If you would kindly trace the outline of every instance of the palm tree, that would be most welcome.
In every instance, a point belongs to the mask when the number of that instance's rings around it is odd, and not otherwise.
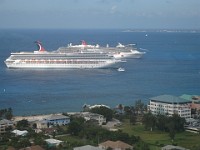
[[[124,106],[121,104],[120,103],[117,107],[120,111],[120,113],[122,113],[124,109]]]
[[[144,108],[144,104],[141,100],[137,100],[136,102],[135,100],[135,109],[137,113],[138,116],[138,114],[140,113],[138,112],[143,113]]]

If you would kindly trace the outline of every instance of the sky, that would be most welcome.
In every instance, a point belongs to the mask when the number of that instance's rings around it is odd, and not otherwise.
[[[200,0],[0,0],[0,28],[24,28],[26,29],[31,28],[52,29],[50,28],[63,29],[131,29],[200,29]]]

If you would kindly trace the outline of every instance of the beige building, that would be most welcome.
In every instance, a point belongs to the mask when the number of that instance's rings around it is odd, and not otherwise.
[[[6,128],[11,127],[13,127],[13,122],[9,120],[5,119],[1,120],[0,121],[0,134],[2,134],[6,132]]]
[[[79,112],[75,113],[70,113],[72,114],[68,113],[68,114],[73,116],[82,117],[87,121],[91,121],[95,122],[99,125],[101,125],[105,123],[106,123],[106,118],[102,115],[94,113],[86,112]]]
[[[37,129],[43,129],[48,128],[47,121],[43,120],[39,121],[37,121],[35,122],[37,127]]]
[[[92,120],[97,122],[99,125],[103,125],[101,124],[106,123],[106,118],[102,115],[94,113],[87,112],[83,112],[82,114],[86,121],[88,120]]]

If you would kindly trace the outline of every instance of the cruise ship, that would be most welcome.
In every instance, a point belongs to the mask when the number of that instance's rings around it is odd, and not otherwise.
[[[11,56],[5,60],[5,63],[8,68],[62,68],[73,68],[71,69],[80,68],[106,68],[115,67],[118,63],[123,62],[125,62],[120,59],[116,59],[112,54],[111,56],[109,53],[98,50],[99,51],[95,51],[87,50],[93,48],[92,46],[84,44],[80,45],[74,46],[69,47],[68,50],[64,50],[59,49],[55,51],[50,52],[46,51],[44,47],[42,46],[41,42],[37,41],[36,44],[38,45],[38,49],[37,51],[29,52],[19,52],[11,53]],[[72,51],[69,51],[70,47]]]
[[[112,56],[117,59],[137,58],[141,58],[146,52],[142,52],[137,50],[138,49],[132,46],[135,46],[135,44],[130,44],[126,45],[126,46],[120,43],[115,47],[109,47],[108,43],[106,46],[107,47],[102,47],[97,44],[98,45],[89,45],[83,40],[81,45],[72,45],[72,43],[68,44],[68,46],[66,47],[60,47],[58,50],[58,51],[63,52],[76,52],[80,51],[91,52],[106,53],[111,56]]]

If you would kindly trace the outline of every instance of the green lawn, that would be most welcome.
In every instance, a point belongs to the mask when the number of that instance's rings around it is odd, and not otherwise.
[[[168,133],[157,131],[148,131],[144,130],[144,126],[142,125],[134,125],[134,126],[129,124],[128,121],[126,121],[121,128],[123,131],[131,135],[140,136],[141,139],[149,144],[151,149],[154,150],[160,149],[161,146],[159,145],[163,145],[172,144],[172,142],[170,138],[169,137]],[[177,145],[185,147],[185,148],[194,149],[194,146],[200,145],[200,135],[188,132],[184,132],[180,133],[177,133],[175,136],[174,144],[175,142]]]

